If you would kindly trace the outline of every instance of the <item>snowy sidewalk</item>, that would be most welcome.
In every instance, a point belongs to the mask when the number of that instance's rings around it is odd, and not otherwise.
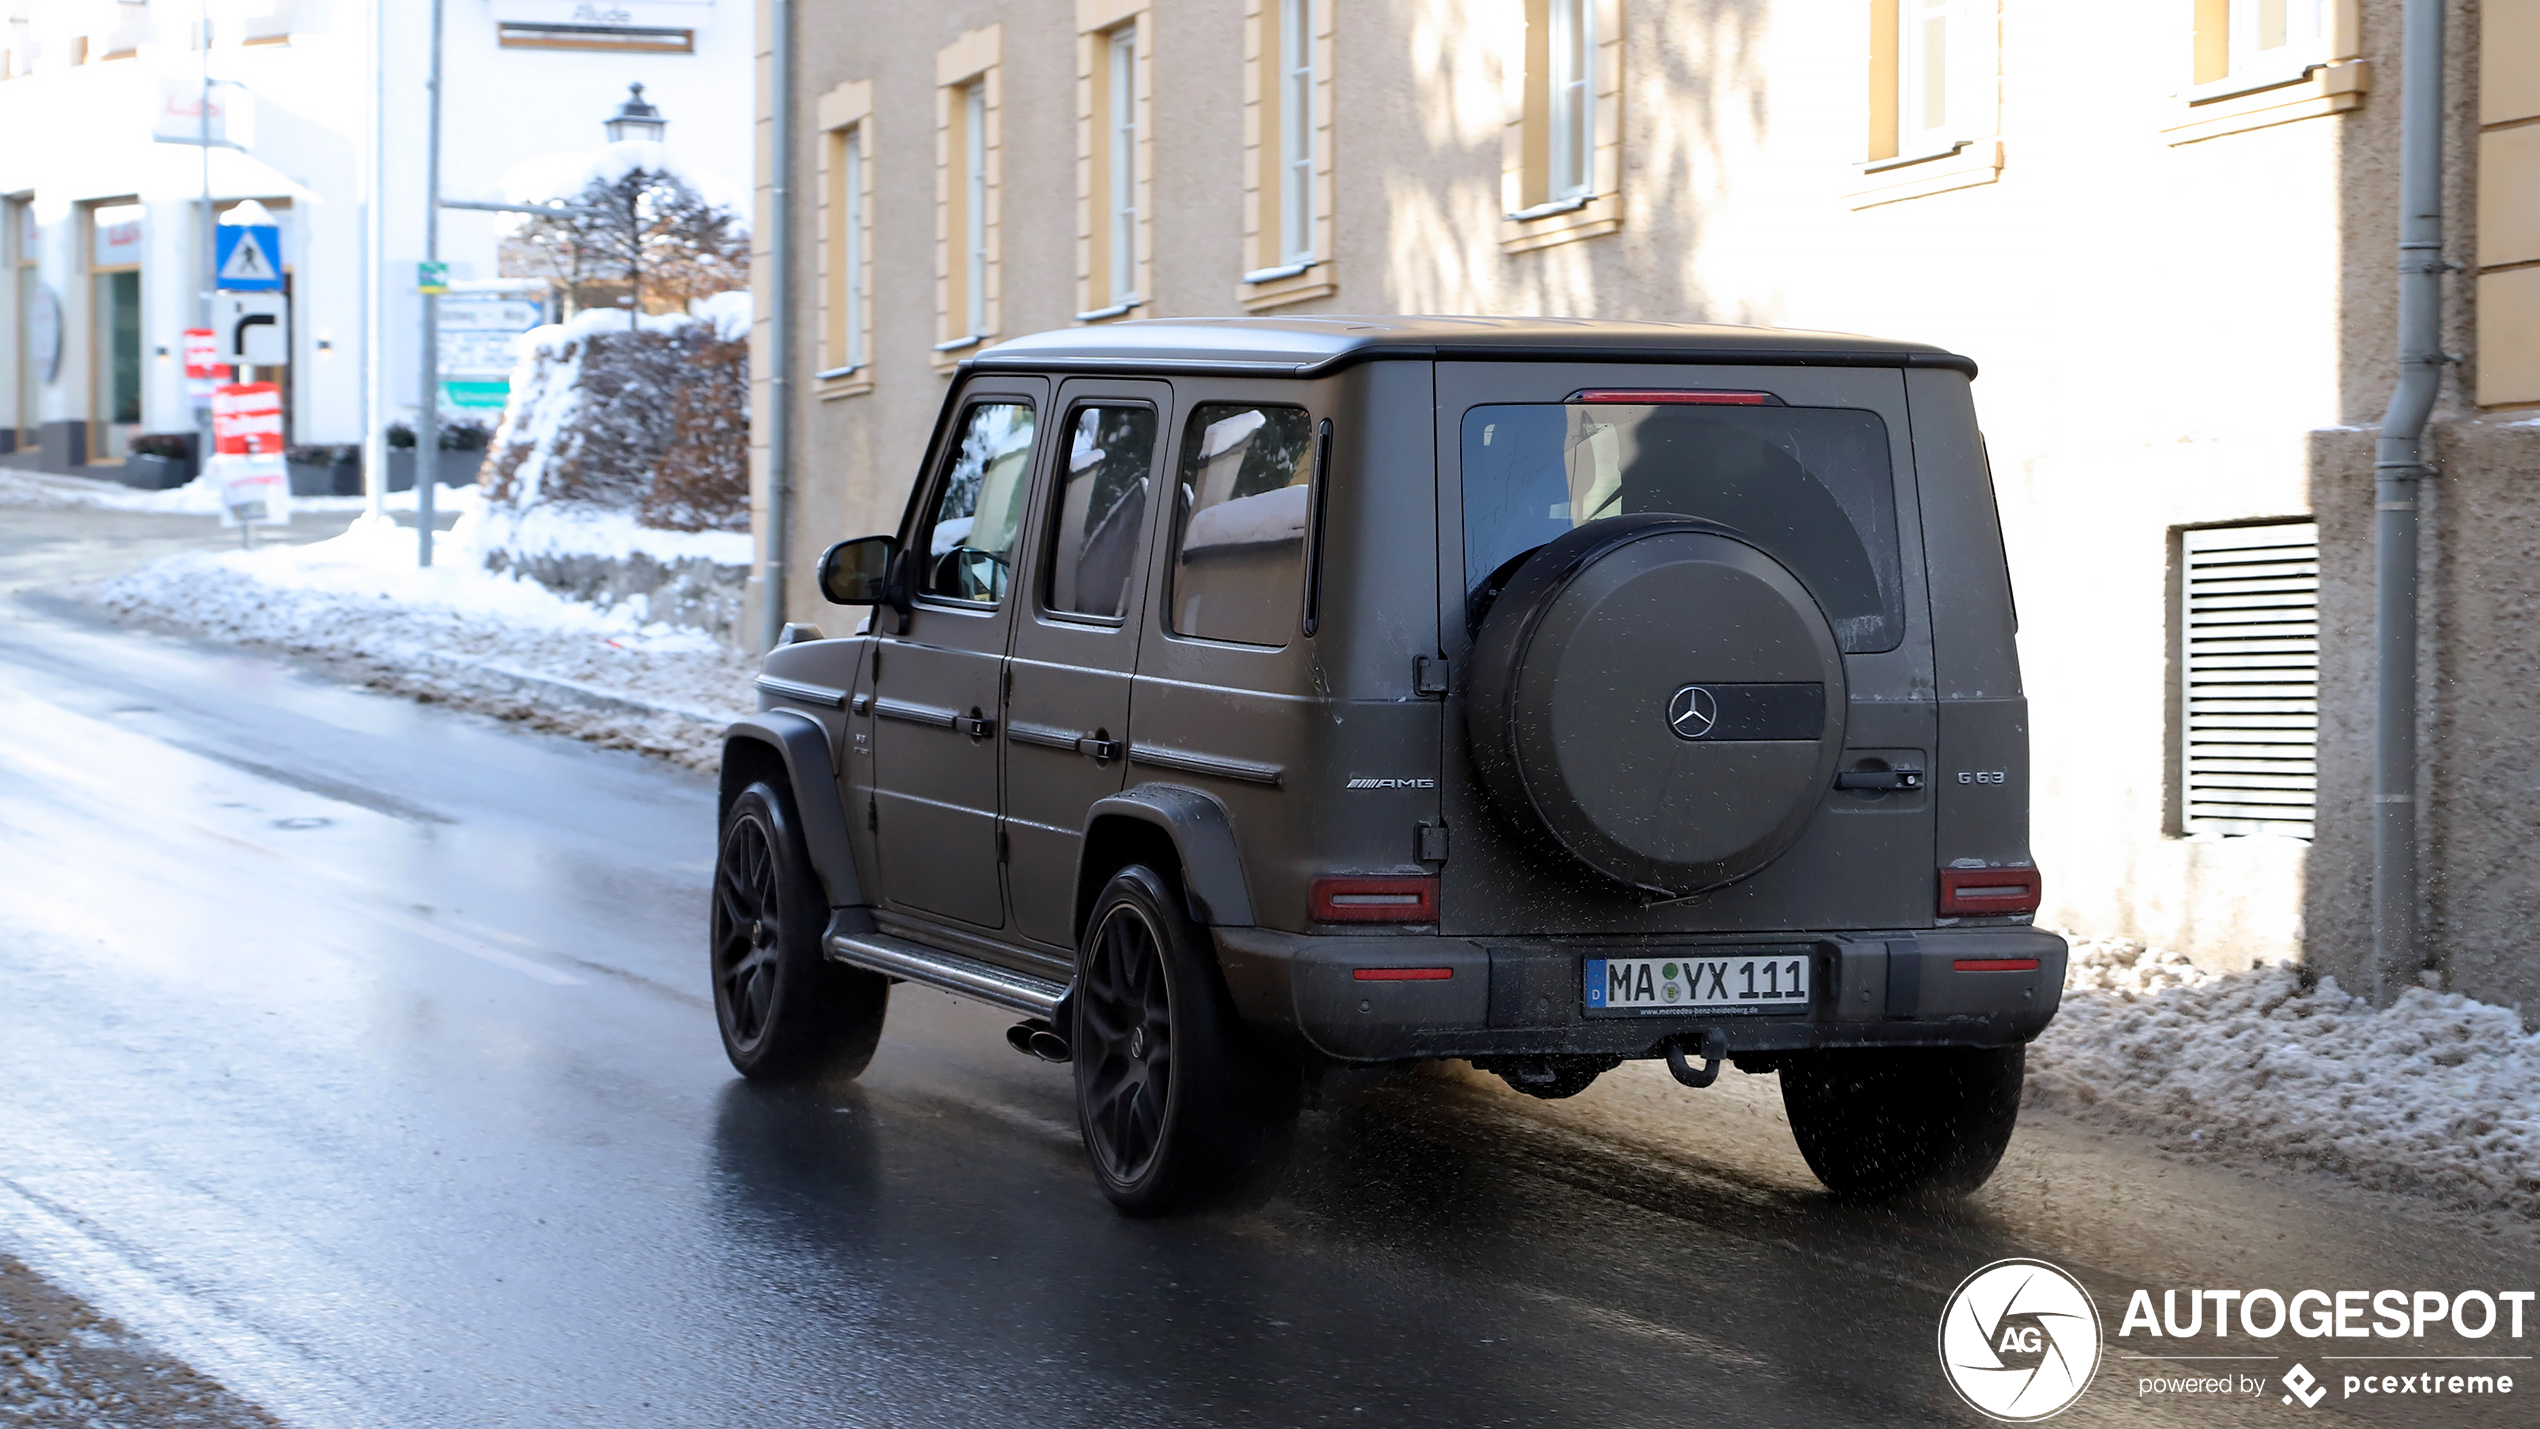
[[[342,537],[308,545],[179,555],[101,584],[87,598],[119,617],[215,638],[347,661],[375,688],[438,701],[710,770],[716,765],[723,725],[756,705],[750,683],[759,662],[723,647],[703,631],[648,620],[642,599],[605,609],[566,599],[536,583],[486,571],[459,531],[448,533],[442,559],[429,571],[417,567],[413,529],[358,520]],[[473,507],[474,488],[453,490],[458,503]]]
[[[2149,1132],[2168,1149],[2197,1157],[2256,1158],[2330,1173],[2368,1187],[2426,1197],[2499,1228],[2540,1221],[2540,1034],[2525,1034],[2516,1011],[2411,987],[2388,1009],[2376,1009],[2325,977],[2306,992],[2297,969],[2284,965],[2218,975],[2131,942],[2076,942],[2062,1011],[2030,1050],[2030,1101]]]

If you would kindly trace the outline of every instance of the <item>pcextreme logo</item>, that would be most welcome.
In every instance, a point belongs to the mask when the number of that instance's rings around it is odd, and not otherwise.
[[[1945,1375],[1959,1396],[1981,1413],[2006,1423],[2045,1420],[2070,1406],[2089,1387],[2102,1355],[2101,1323],[2087,1290],[2059,1268],[2042,1261],[2015,1258],[1997,1261],[1978,1270],[1959,1285],[1944,1309],[1939,1337],[1939,1353]]]

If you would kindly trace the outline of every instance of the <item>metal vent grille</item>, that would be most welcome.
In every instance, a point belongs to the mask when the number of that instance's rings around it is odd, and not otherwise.
[[[2266,833],[2310,838],[2314,827],[2318,714],[2318,527],[2307,521],[2184,531],[2183,714],[2184,831],[2239,835]]]

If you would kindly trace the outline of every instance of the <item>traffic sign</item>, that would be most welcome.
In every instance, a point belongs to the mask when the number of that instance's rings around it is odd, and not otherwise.
[[[283,365],[290,361],[289,326],[289,299],[281,293],[220,293],[215,296],[213,333],[216,346],[214,361],[258,366]]]
[[[218,290],[240,292],[279,292],[283,286],[282,249],[278,226],[224,224],[217,228],[217,261],[215,286]]]

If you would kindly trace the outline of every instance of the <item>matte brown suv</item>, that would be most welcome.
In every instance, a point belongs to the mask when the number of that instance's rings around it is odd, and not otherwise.
[[[1826,334],[1681,325],[1438,318],[1131,322],[1027,337],[974,358],[956,374],[898,531],[831,547],[819,575],[830,601],[876,608],[852,638],[793,625],[757,680],[763,711],[729,730],[711,962],[730,1059],[751,1078],[852,1076],[873,1055],[893,980],[916,981],[1015,1010],[1017,1048],[1073,1066],[1083,1134],[1102,1189],[1133,1214],[1194,1203],[1246,1176],[1279,1141],[1319,1067],[1462,1057],[1536,1096],[1570,1096],[1625,1058],[1662,1058],[1689,1086],[1709,1085],[1724,1062],[1779,1074],[1797,1143],[1826,1185],[1853,1197],[1971,1189],[1991,1172],[2013,1127],[2026,1044],[2057,1008],[2067,948],[2031,924],[2040,886],[2027,844],[2028,747],[2005,559],[1964,359],[1930,347]]]

